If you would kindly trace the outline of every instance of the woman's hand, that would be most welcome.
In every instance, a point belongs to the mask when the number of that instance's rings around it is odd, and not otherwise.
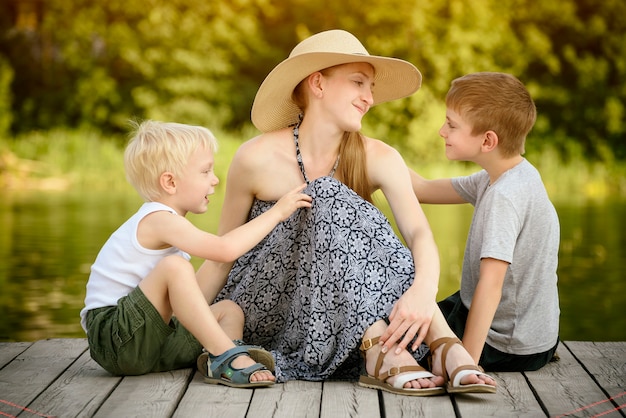
[[[406,348],[416,335],[418,335],[410,350],[415,351],[419,346],[426,336],[429,328],[436,308],[437,308],[435,300],[428,292],[421,291],[413,285],[401,296],[394,306],[389,317],[390,323],[388,327],[381,337],[380,342],[383,346],[382,350],[386,353],[397,341],[399,344],[395,352],[400,352]]]

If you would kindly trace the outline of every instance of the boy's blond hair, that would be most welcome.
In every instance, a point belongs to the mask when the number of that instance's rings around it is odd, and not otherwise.
[[[536,120],[536,107],[527,89],[517,78],[509,74],[493,72],[479,72],[466,75],[452,81],[451,87],[446,96],[446,106],[456,112],[473,127],[472,135],[478,135],[490,130],[495,132],[499,137],[498,147],[503,157],[511,157],[524,153],[525,138],[532,128]]]
[[[215,153],[218,147],[217,141],[211,131],[205,127],[173,123],[153,121],[145,121],[141,123],[132,122],[133,128],[132,137],[128,144],[124,154],[124,160],[127,179],[145,201],[153,201],[159,198],[162,192],[159,182],[160,175],[165,172],[170,172],[177,176],[181,176],[191,154],[201,147],[205,147]]]

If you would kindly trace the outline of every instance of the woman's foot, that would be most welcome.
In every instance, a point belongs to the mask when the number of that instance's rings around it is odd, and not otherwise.
[[[408,350],[403,350],[397,355],[395,351],[398,345],[396,343],[391,350],[388,350],[378,371],[379,376],[395,367],[410,366],[418,366],[418,363]],[[408,381],[403,386],[403,388],[412,389],[420,389],[441,387],[444,383],[444,379],[440,373],[439,375],[428,378],[420,378]],[[376,369],[382,346],[376,342],[369,348],[365,352],[366,373],[371,376],[376,376]],[[383,334],[387,326],[384,321],[378,321],[369,328],[364,334],[363,341],[367,341]],[[407,372],[391,376],[384,381],[390,385],[393,386],[396,381],[411,372]]]
[[[471,387],[476,388],[477,385],[483,389],[472,390],[478,392],[495,392],[496,381],[491,377],[479,371],[480,370],[470,355],[457,338],[442,338],[431,342],[432,368],[432,372],[439,376],[445,376],[446,380],[450,379],[454,380],[456,375],[463,376],[456,382],[452,382],[453,388],[462,391],[461,387]],[[443,361],[445,361],[445,371],[444,369]],[[450,386],[448,390],[450,393]]]

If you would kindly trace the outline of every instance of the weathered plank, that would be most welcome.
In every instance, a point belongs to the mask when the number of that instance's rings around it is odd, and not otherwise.
[[[4,399],[21,406],[27,406],[34,400],[72,364],[87,348],[87,342],[83,339],[55,339],[37,341],[16,357],[0,371],[0,393]]]
[[[255,390],[251,403],[250,402],[249,416],[257,418],[271,417],[276,418],[292,418],[296,417],[309,418],[316,418],[320,416],[320,409],[323,386],[321,382],[299,381],[289,381],[282,384],[278,384],[268,388]]]
[[[565,345],[584,366],[587,371],[593,375],[595,379],[605,392],[612,396],[626,391],[626,345],[622,342],[566,342]]]
[[[514,417],[540,417],[545,415],[541,408],[526,380],[521,373],[488,373],[496,379],[498,388],[496,394],[462,394],[454,395],[454,399],[461,417],[465,418],[496,417],[503,417],[503,411],[507,411],[506,415]]]
[[[381,405],[384,409],[386,417],[417,417],[454,417],[455,413],[449,396],[445,395],[422,397],[407,396],[394,394],[383,391],[382,394],[383,401]]]
[[[323,383],[323,388],[320,418],[327,418],[346,417],[371,418],[380,418],[381,416],[379,405],[378,391],[361,387],[352,382],[328,381]]]
[[[194,371],[194,377],[188,387],[186,392],[176,410],[174,418],[205,417],[217,417],[240,418],[246,417],[250,403],[254,390],[248,389],[233,389],[220,385],[212,385],[204,383],[201,374]],[[265,388],[261,388],[257,391],[266,390]]]
[[[605,399],[598,401],[597,408],[606,413],[610,413],[619,409],[623,410],[626,402],[626,345],[622,342],[566,342],[565,344],[575,357],[593,377],[593,378],[600,386],[606,397]],[[585,413],[590,408],[585,408]]]
[[[193,369],[183,369],[170,372],[155,373],[139,376],[125,376],[120,383],[102,405],[95,415],[97,417],[168,417],[173,414],[188,385]]]
[[[497,394],[440,396],[420,398],[397,395],[359,387],[355,382],[317,382],[295,381],[254,390],[204,384],[195,368],[123,378],[109,375],[90,359],[85,339],[39,341],[34,343],[0,343],[0,415],[8,416],[117,417],[164,417],[189,418],[219,416],[239,418],[254,417],[311,417],[332,418],[355,417],[378,418],[383,417],[552,417],[626,416],[622,409],[626,401],[626,342],[567,342],[559,346],[560,362],[550,364],[536,372],[518,373],[492,373],[498,382]]]
[[[96,362],[91,359],[88,351],[86,351],[29,406],[29,408],[39,411],[45,411],[48,415],[63,417],[78,417],[93,416],[103,402],[123,378],[113,376],[101,368]]]
[[[561,361],[550,363],[538,371],[524,372],[535,392],[539,394],[540,400],[549,416],[553,417],[565,414],[576,416],[590,416],[606,411],[599,405],[593,406],[597,402],[605,399],[605,395],[600,388],[564,345],[560,344],[557,351]]]
[[[4,343],[0,343],[0,369],[13,360],[17,356],[27,349],[27,348],[33,344],[29,342],[7,343],[3,342]]]

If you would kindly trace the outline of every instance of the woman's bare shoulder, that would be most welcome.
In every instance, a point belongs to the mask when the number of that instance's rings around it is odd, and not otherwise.
[[[385,158],[394,157],[398,157],[400,154],[395,148],[381,140],[374,138],[363,136],[364,140],[365,148],[368,158],[378,159]]]
[[[392,146],[380,140],[371,138],[365,138],[365,142],[367,165],[371,184],[377,189],[384,189],[390,182],[396,182],[397,176],[407,174],[406,164],[400,153]]]
[[[281,130],[263,133],[246,141],[240,145],[236,153],[233,161],[238,161],[250,163],[261,163],[266,159],[273,158],[276,152],[284,149],[290,138],[290,131],[287,129],[281,129]]]
[[[274,131],[261,134],[246,141],[239,147],[238,152],[243,153],[252,153],[266,151],[272,151],[278,148],[283,148],[285,143],[291,142],[291,131],[288,129],[283,129]]]

